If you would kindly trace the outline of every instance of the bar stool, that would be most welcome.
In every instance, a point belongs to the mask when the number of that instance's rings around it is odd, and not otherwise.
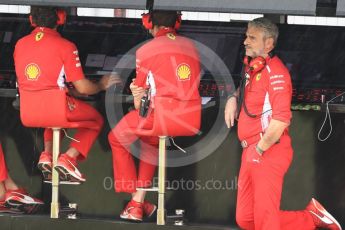
[[[184,100],[172,98],[155,96],[154,99],[154,120],[152,129],[132,129],[131,132],[135,132],[137,135],[144,136],[159,136],[159,149],[158,172],[158,189],[152,189],[138,188],[138,190],[153,191],[158,191],[157,225],[165,225],[166,220],[165,201],[165,196],[166,190],[165,186],[166,174],[166,141],[168,136],[192,136],[199,133],[201,117],[201,100],[200,98],[193,100]]]
[[[93,123],[88,121],[75,122],[71,122],[67,120],[66,112],[68,108],[66,95],[66,91],[62,89],[36,90],[26,90],[20,89],[20,115],[23,125],[27,127],[50,128],[53,130],[53,163],[52,161],[53,166],[57,164],[58,157],[60,152],[60,131],[64,128],[74,128],[85,127],[92,128]],[[59,176],[57,171],[52,166],[52,191],[51,212],[50,214],[51,218],[59,218]]]

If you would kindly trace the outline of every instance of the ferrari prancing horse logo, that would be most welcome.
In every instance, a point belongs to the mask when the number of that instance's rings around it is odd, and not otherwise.
[[[38,41],[39,41],[43,38],[44,34],[43,32],[38,32],[35,37],[35,40]]]
[[[259,81],[261,78],[261,73],[258,73],[256,76],[256,81]]]
[[[167,33],[167,35],[166,35],[169,39],[174,40],[176,39],[176,36],[172,33]]]

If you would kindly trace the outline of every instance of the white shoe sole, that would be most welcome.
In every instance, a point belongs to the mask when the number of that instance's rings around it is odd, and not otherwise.
[[[137,218],[131,215],[132,214],[126,214],[128,215],[124,214],[121,214],[120,217],[122,219],[128,220],[141,222],[143,220],[138,218]]]
[[[313,198],[312,197],[312,201],[315,207],[325,216],[329,219],[335,224],[339,227],[340,230],[342,230],[342,227],[341,226],[333,216],[326,210],[324,208],[320,209],[317,207],[319,206],[317,201]],[[311,211],[309,212],[313,214],[317,217],[320,218],[317,214]]]
[[[68,181],[77,182],[81,183],[86,181],[85,178],[80,177],[76,174],[70,171],[63,166],[59,165],[55,166],[54,169],[58,171],[60,178],[63,181]]]
[[[13,213],[25,213],[30,214],[35,213],[42,208],[44,204],[35,202],[36,203],[23,203],[19,201],[15,200],[8,200],[7,202],[6,200],[5,206],[9,208],[12,213],[13,210]]]

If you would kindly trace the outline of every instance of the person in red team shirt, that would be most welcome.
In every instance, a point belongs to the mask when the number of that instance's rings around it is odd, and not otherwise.
[[[144,24],[154,38],[138,49],[136,53],[136,77],[130,86],[134,99],[134,105],[136,109],[126,114],[109,134],[109,141],[112,149],[113,157],[113,162],[115,191],[130,193],[132,198],[120,215],[121,218],[131,220],[142,221],[143,216],[151,216],[156,209],[155,205],[145,201],[145,191],[136,190],[137,187],[148,187],[152,186],[152,179],[154,175],[156,167],[158,154],[157,148],[158,142],[158,137],[138,136],[128,131],[132,128],[141,127],[145,129],[151,129],[153,121],[154,111],[152,107],[155,96],[163,96],[182,99],[199,99],[198,89],[200,78],[200,67],[198,51],[193,43],[188,39],[177,34],[175,29],[180,22],[181,15],[174,11],[154,11],[142,16]],[[133,158],[130,152],[130,145],[139,138],[141,142],[140,162],[138,173],[136,170]],[[141,99],[148,94],[151,98],[150,108],[146,117],[140,117],[139,110]]]
[[[228,97],[225,110],[225,122],[229,128],[234,125],[234,121],[239,111],[238,126],[238,135],[243,149],[241,166],[239,174],[236,219],[239,226],[243,229],[299,229],[303,230],[321,228],[340,230],[341,226],[314,197],[303,211],[280,211],[280,203],[284,176],[291,163],[293,154],[288,128],[290,124],[291,114],[290,110],[292,93],[292,88],[290,75],[287,69],[280,59],[272,53],[278,39],[278,29],[276,25],[266,18],[258,18],[249,22],[244,43],[246,52],[244,76],[238,91]]]
[[[31,11],[30,18],[32,25],[36,27],[30,34],[20,39],[15,46],[14,58],[16,74],[18,79],[19,89],[30,90],[62,89],[66,88],[65,82],[71,82],[75,88],[76,93],[87,95],[94,94],[106,89],[119,80],[110,76],[103,76],[97,83],[93,83],[84,76],[76,46],[71,42],[63,38],[56,30],[58,24],[63,24],[65,16],[61,10],[51,7],[32,6]],[[58,162],[55,167],[59,172],[61,180],[74,183],[84,182],[85,178],[76,167],[77,163],[77,159],[81,160],[86,158],[103,125],[103,118],[93,107],[82,101],[67,95],[68,104],[67,115],[68,120],[75,122],[80,121],[87,121],[94,122],[93,128],[78,128],[74,138],[79,141],[72,141],[68,150],[59,156]],[[46,129],[44,134],[45,148],[39,159],[38,167],[43,173],[45,180],[51,180],[52,158],[52,129]]]
[[[38,207],[44,204],[41,200],[31,197],[27,193],[23,188],[19,188],[17,185],[8,174],[7,168],[1,143],[0,144],[0,213],[6,212],[9,213],[22,213],[20,212],[28,213],[32,213],[36,211]]]

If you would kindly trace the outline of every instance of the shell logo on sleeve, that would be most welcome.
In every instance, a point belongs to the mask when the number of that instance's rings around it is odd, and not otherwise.
[[[188,64],[182,63],[184,64],[180,64],[177,68],[176,70],[176,74],[178,78],[178,79],[183,81],[186,80],[190,80],[191,72],[190,66]]]
[[[25,69],[25,76],[26,76],[28,80],[33,81],[37,81],[41,73],[40,69],[38,65],[34,63],[31,63],[27,65]]]

